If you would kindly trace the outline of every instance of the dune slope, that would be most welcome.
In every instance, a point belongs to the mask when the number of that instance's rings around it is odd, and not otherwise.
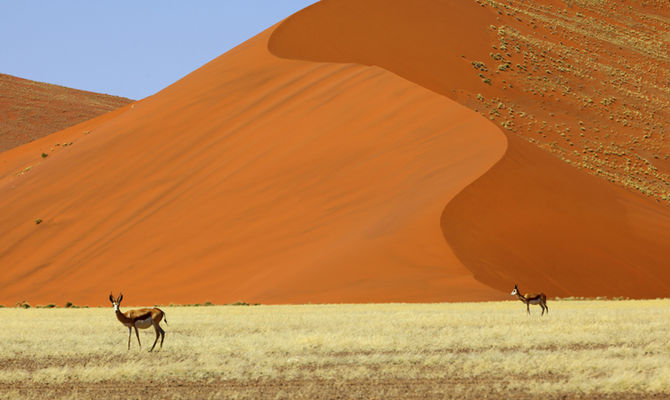
[[[545,82],[547,89],[555,86],[550,69],[537,73],[504,75],[509,68],[525,71],[523,66],[510,64],[494,71],[491,65],[509,58],[522,62],[520,48],[511,50],[523,33],[529,35],[523,39],[535,45],[542,43],[548,47],[534,51],[547,59],[562,46],[589,46],[589,41],[569,41],[562,29],[587,29],[574,21],[555,32],[556,37],[549,37],[545,27],[532,26],[526,16],[556,13],[551,4],[503,6],[494,1],[464,2],[418,0],[414,2],[388,1],[324,0],[292,16],[280,26],[270,40],[270,49],[279,56],[308,60],[373,64],[394,72],[427,88],[475,108],[489,107],[491,119],[507,119],[509,147],[501,162],[451,202],[444,211],[442,225],[445,236],[457,255],[479,280],[499,290],[510,290],[515,281],[526,291],[543,290],[551,296],[620,296],[646,298],[670,295],[670,272],[666,261],[670,256],[670,208],[666,205],[586,173],[591,164],[584,163],[585,169],[577,169],[526,141],[531,141],[543,148],[536,132],[516,131],[514,121],[521,126],[517,111],[507,107],[512,100],[537,116],[556,122],[557,114],[584,136],[584,150],[577,152],[579,158],[596,144],[623,159],[634,156],[637,148],[628,153],[616,144],[624,140],[636,142],[648,137],[643,130],[616,131],[602,109],[608,105],[596,107],[584,102],[582,91],[577,98],[558,96],[549,91],[519,89],[526,81]],[[568,89],[592,85],[592,76],[553,71]],[[562,65],[576,70],[585,66],[567,64],[582,62],[569,52],[563,52]],[[600,159],[599,169],[619,168],[606,159]],[[656,170],[648,161],[646,175],[651,179]],[[636,162],[625,163],[634,178]],[[613,49],[612,43],[599,43],[599,49]],[[588,121],[588,126],[576,124],[577,117]],[[593,125],[609,130],[604,137]],[[604,87],[605,94],[612,91],[612,87]],[[622,55],[631,50],[619,48]],[[544,121],[544,133],[550,128]],[[616,174],[625,174],[622,166]]]
[[[450,199],[494,164],[503,154],[507,143],[498,128],[480,116],[442,96],[380,68],[351,64],[310,62],[281,59],[267,51],[273,28],[222,56],[150,98],[0,155],[0,209],[12,211],[0,214],[0,305],[25,300],[36,303],[106,304],[109,291],[123,291],[128,304],[223,302],[241,301],[271,303],[478,300],[500,298],[500,293],[478,282],[451,252],[441,232],[440,215]]]
[[[566,168],[564,162],[511,135],[508,150],[502,160],[486,174],[459,194],[445,209],[442,220],[445,236],[457,255],[481,282],[501,290],[509,289],[510,282],[518,282],[521,291],[542,290],[555,296],[655,298],[670,296],[670,273],[667,262],[670,252],[670,214],[667,207],[573,168]]]

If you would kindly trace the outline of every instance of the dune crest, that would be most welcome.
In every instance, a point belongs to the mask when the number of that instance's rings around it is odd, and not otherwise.
[[[275,55],[286,58],[323,62],[337,62],[376,65],[438,93],[456,99],[459,93],[455,89],[476,90],[481,87],[481,79],[472,73],[473,67],[470,60],[490,51],[488,26],[495,22],[495,13],[488,8],[483,8],[473,1],[450,1],[416,0],[411,2],[379,0],[360,1],[352,0],[335,1],[322,0],[289,17],[278,26],[269,40],[269,49]]]

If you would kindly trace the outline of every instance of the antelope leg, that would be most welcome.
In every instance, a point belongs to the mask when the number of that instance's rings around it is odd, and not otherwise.
[[[151,349],[149,350],[150,352],[153,351],[158,340],[160,335],[159,333],[159,329],[161,329],[157,326],[158,325],[154,323],[154,325],[156,336],[154,343]]]
[[[138,342],[140,348],[141,350],[141,345],[138,329],[136,324],[135,326],[135,330]]]

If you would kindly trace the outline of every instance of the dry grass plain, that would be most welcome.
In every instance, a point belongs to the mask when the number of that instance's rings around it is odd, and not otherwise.
[[[126,350],[127,330],[116,320],[112,308],[50,309],[0,308],[0,397],[5,398],[251,398],[507,398],[627,398],[667,398],[670,394],[670,300],[638,301],[549,301],[550,314],[540,318],[538,307],[533,306],[529,317],[522,302],[424,304],[164,307],[169,323],[163,350],[149,353],[154,330],[144,330],[141,335],[143,347],[141,352],[134,337],[130,352]]]

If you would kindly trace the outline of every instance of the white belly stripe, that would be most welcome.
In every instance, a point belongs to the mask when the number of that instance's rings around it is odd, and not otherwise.
[[[143,320],[137,320],[136,322],[136,326],[141,329],[145,329],[151,326],[152,326],[152,320],[150,316]]]

